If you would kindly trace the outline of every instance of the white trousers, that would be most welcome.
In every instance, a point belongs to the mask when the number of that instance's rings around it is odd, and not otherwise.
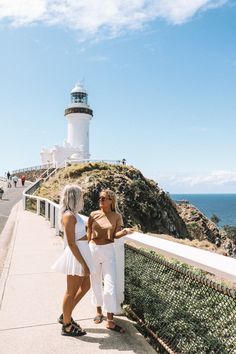
[[[99,307],[103,307],[104,312],[114,313],[118,312],[117,311],[116,286],[116,267],[115,252],[113,243],[104,245],[97,245],[91,242],[89,244],[92,256],[94,271],[91,275],[92,298],[92,302],[94,306]]]

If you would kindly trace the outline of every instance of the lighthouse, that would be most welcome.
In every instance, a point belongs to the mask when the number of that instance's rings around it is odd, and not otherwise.
[[[65,110],[65,116],[67,120],[67,144],[77,151],[70,158],[89,159],[90,156],[89,151],[89,127],[90,121],[93,117],[93,113],[92,109],[88,106],[88,95],[86,91],[80,83],[77,83],[71,92],[71,103]]]
[[[42,148],[40,153],[41,157],[41,164],[46,164],[53,163],[56,167],[64,163],[77,163],[81,162],[90,158],[89,147],[89,129],[90,121],[93,116],[93,111],[90,107],[88,103],[88,95],[85,89],[81,83],[77,83],[70,93],[71,103],[65,108],[64,115],[67,120],[67,137],[63,145],[64,146],[53,145],[55,146],[51,149]]]

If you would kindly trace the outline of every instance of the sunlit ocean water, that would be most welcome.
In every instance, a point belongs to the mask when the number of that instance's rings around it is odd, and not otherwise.
[[[170,194],[171,198],[176,201],[177,200],[188,200],[190,204],[192,204],[196,207],[204,214],[209,218],[214,214],[220,218],[219,226],[229,225],[236,226],[236,194]]]

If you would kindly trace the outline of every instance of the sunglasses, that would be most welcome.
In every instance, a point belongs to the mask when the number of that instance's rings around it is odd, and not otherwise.
[[[100,201],[111,200],[111,198],[109,198],[102,196],[101,198],[100,196],[98,200]]]

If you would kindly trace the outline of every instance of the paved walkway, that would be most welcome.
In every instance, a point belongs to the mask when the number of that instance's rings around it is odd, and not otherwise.
[[[0,277],[2,270],[3,266],[11,240],[15,223],[16,215],[16,203],[22,199],[22,195],[23,191],[29,183],[25,184],[27,185],[22,188],[20,180],[19,182],[18,180],[17,187],[7,188],[7,183],[3,184],[3,181],[1,184],[4,188],[4,192],[3,197],[0,201]],[[13,181],[9,182],[13,185]]]
[[[86,295],[74,312],[73,316],[87,331],[87,336],[76,338],[64,337],[60,335],[60,326],[56,320],[61,312],[61,303],[65,287],[65,276],[52,271],[50,266],[63,250],[63,243],[61,238],[55,236],[54,229],[49,228],[49,223],[43,218],[27,211],[23,211],[22,204],[18,203],[14,208],[13,215],[8,220],[15,219],[15,224],[12,239],[0,280],[0,344],[1,352],[5,354],[68,354],[77,353],[82,354],[111,353],[121,353],[154,354],[154,351],[126,317],[122,316],[117,318],[117,322],[125,328],[127,332],[123,334],[116,333],[105,329],[105,323],[97,325],[93,324],[94,310],[90,303],[90,294]]]
[[[0,199],[0,235],[4,227],[11,212],[12,208],[18,201],[22,199],[22,193],[26,186],[22,187],[21,188],[21,183],[22,182],[18,181],[16,189],[15,187],[9,188],[4,188],[4,193],[2,199]],[[13,183],[11,180],[11,184],[13,185]]]

